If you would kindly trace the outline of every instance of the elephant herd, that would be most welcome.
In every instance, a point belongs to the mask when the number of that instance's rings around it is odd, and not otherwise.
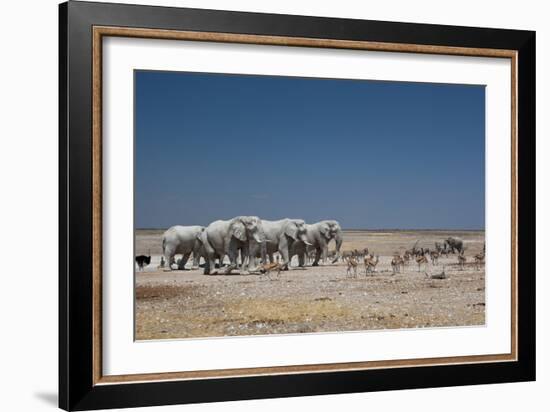
[[[336,243],[336,253],[333,263],[339,258],[339,252],[343,241],[342,230],[338,222],[334,220],[325,220],[312,224],[307,224],[304,220],[287,218],[275,221],[264,220],[254,216],[239,216],[229,220],[218,220],[211,223],[206,227],[200,226],[173,226],[164,233],[162,241],[162,249],[167,268],[171,271],[175,254],[181,254],[182,258],[178,262],[178,268],[183,269],[192,253],[193,257],[193,266],[198,268],[201,256],[204,260],[204,274],[216,274],[216,267],[223,268],[225,256],[229,257],[229,265],[224,269],[227,274],[238,267],[240,258],[240,270],[255,270],[258,259],[263,263],[275,263],[274,256],[277,252],[281,258],[280,266],[286,270],[293,256],[298,255],[299,266],[304,266],[307,253],[315,252],[314,266],[327,259],[329,242],[334,239]]]

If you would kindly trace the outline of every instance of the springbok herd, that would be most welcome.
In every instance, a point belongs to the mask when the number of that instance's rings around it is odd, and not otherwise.
[[[394,254],[390,263],[392,274],[405,273],[405,267],[411,264],[416,264],[420,273],[423,266],[425,271],[429,262],[434,266],[439,266],[439,259],[443,257],[451,258],[456,254],[456,264],[462,272],[468,262],[462,240],[459,238],[452,238],[445,239],[442,243],[435,241],[435,249],[417,247],[417,242],[412,248],[405,251],[402,255],[397,253]],[[368,247],[362,250],[343,251],[341,256],[346,265],[346,277],[357,278],[359,268],[362,262],[366,276],[373,275],[380,260],[378,255],[369,252]],[[481,270],[485,262],[485,245],[484,243],[483,250],[470,258],[475,270]],[[430,275],[426,272],[426,276],[436,279],[443,279],[446,277],[445,272],[445,265],[443,265],[443,271],[438,274]],[[455,248],[454,244],[461,245]],[[447,260],[447,264],[451,263]]]

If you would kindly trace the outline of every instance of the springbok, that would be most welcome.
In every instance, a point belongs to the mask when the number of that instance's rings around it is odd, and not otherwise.
[[[460,270],[464,270],[464,266],[466,262],[466,258],[464,255],[464,251],[463,251],[459,253],[458,258],[458,264],[460,268]]]
[[[346,258],[347,267],[346,276],[349,277],[357,278],[357,269],[358,263],[356,259],[352,256]]]
[[[411,259],[412,257],[412,256],[411,252],[407,250],[407,252],[406,250],[403,256],[404,264],[405,265],[407,265]]]
[[[262,265],[260,271],[265,274],[266,274],[269,279],[272,280],[271,276],[270,275],[271,272],[277,271],[277,277],[279,277],[281,272],[284,266],[280,264],[280,260],[278,255],[276,261],[270,263],[266,263]]]
[[[376,260],[373,254],[370,254],[364,258],[365,269],[366,271],[366,276],[368,273],[372,273],[376,272],[376,267],[379,261],[379,257],[380,256],[376,255]]]
[[[420,272],[421,266],[423,264],[425,265],[425,269],[428,263],[428,260],[424,254],[420,254],[422,255],[417,256],[415,260],[418,265],[418,272]]]
[[[476,270],[480,270],[482,265],[484,264],[485,257],[485,253],[484,251],[474,256],[474,261],[476,269]]]
[[[433,265],[438,265],[438,261],[440,254],[438,251],[431,251],[429,254]]]
[[[394,275],[397,273],[401,273],[401,270],[405,271],[404,270],[405,260],[400,255],[396,254],[393,258],[391,262],[392,270]]]

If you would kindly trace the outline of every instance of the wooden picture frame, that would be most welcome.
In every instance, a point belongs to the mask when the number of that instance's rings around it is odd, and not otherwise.
[[[535,380],[535,32],[524,31],[355,20],[81,2],[71,2],[60,4],[59,47],[60,200],[59,345],[59,406],[67,410],[80,410],[311,395]],[[511,179],[512,185],[511,210],[512,242],[511,349],[509,354],[288,366],[108,376],[102,375],[102,270],[102,181],[106,178],[102,173],[102,39],[106,36],[327,48],[470,56],[498,57],[512,60],[512,104],[510,111],[512,138]]]

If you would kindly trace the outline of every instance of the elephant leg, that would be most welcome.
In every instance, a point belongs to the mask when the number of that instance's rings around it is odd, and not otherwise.
[[[205,261],[203,274],[206,275],[214,274],[216,273],[215,266],[215,258],[213,254],[206,254],[204,258]]]
[[[214,274],[218,272],[216,269],[216,254],[213,249],[212,251],[207,251],[205,255],[204,262],[205,260],[204,269],[204,274],[207,275]]]
[[[237,267],[237,261],[238,257],[239,249],[234,246],[230,245],[228,252],[228,255],[230,262],[229,266],[226,269],[224,273],[228,274]]]
[[[315,258],[313,263],[312,266],[319,266],[319,262],[321,255],[321,249],[319,248],[318,247],[315,251]]]
[[[245,244],[240,250],[241,256],[241,269],[240,267],[241,272],[243,272],[249,268],[252,263],[253,256],[253,252],[256,252],[252,250],[251,250],[250,246],[249,246]]]
[[[242,250],[241,250],[239,251],[238,251],[236,259],[236,266],[242,268],[245,264],[245,262],[246,258]]]
[[[260,262],[261,264],[265,264],[267,261],[267,257],[268,253],[267,252],[267,248],[266,243],[263,243],[260,247]],[[257,261],[258,260],[254,259],[254,265],[256,268]]]
[[[289,254],[288,247],[284,244],[280,244],[279,247],[279,252],[282,258],[281,266],[282,270],[288,270],[289,268],[290,261],[289,260]]]
[[[213,274],[217,273],[215,263],[215,255],[213,254],[206,254],[204,258],[205,262],[204,268],[204,272],[202,272],[206,275]]]
[[[258,258],[255,256],[251,256],[249,261],[249,265],[248,267],[249,271],[255,271],[258,265]]]
[[[188,253],[183,254],[181,259],[178,265],[178,270],[185,270],[185,266],[188,260],[191,253],[192,252],[188,252]]]
[[[198,253],[193,252],[193,261],[192,268],[195,269],[199,267],[200,265],[200,259],[201,255]]]
[[[166,263],[166,267],[163,271],[171,271],[172,269],[171,265],[174,263],[175,250],[176,249],[170,246],[166,246],[164,249],[164,258]]]
[[[200,260],[202,252],[202,246],[199,241],[198,243],[194,248],[192,253],[193,255],[193,263],[192,268],[195,269],[199,267],[200,265]]]
[[[298,254],[298,259],[299,267],[304,267],[305,265],[305,254]]]
[[[205,267],[204,274],[215,274],[217,273],[215,261],[215,257],[214,256],[210,256],[207,260]]]
[[[244,272],[245,270],[249,270],[247,269],[255,264],[251,261],[254,259],[252,256],[246,255],[244,253],[242,254],[241,255],[241,264],[240,268],[241,272]]]
[[[328,247],[326,244],[322,249],[322,263],[325,264],[326,264],[328,253]]]

